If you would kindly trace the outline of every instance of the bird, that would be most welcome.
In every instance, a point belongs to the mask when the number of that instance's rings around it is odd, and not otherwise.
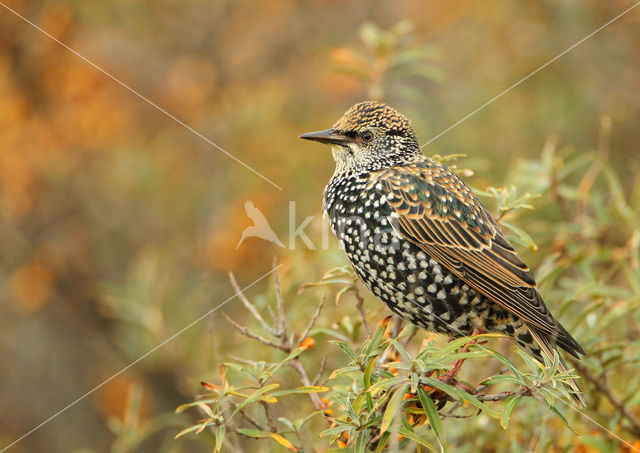
[[[542,362],[544,354],[553,362],[558,347],[579,359],[587,353],[551,313],[545,304],[531,271],[508,241],[494,217],[457,173],[423,153],[410,120],[390,106],[374,101],[355,103],[330,129],[303,134],[299,138],[330,145],[335,164],[335,171],[324,191],[323,208],[332,229],[358,276],[368,289],[400,317],[424,329],[453,337],[471,337],[483,332],[499,333],[511,338],[530,355]],[[570,380],[569,385],[573,399],[584,406],[584,401],[576,383]],[[568,370],[565,361],[559,355],[559,370]],[[454,368],[459,371],[461,361]]]
[[[252,201],[248,200],[245,203],[245,210],[248,217],[253,221],[254,225],[248,227],[244,229],[241,235],[241,238],[236,246],[236,251],[240,246],[247,237],[257,237],[276,243],[279,247],[284,247],[284,245],[279,239],[269,224],[264,215],[259,209],[255,207]]]

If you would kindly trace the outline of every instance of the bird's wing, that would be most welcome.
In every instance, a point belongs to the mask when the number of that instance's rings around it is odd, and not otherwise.
[[[548,311],[537,288],[531,272],[502,233],[493,217],[456,173],[436,162],[426,158],[417,162],[379,172],[371,180],[371,188],[379,190],[391,208],[391,223],[396,233],[416,244],[428,254],[471,287],[489,299],[516,315],[530,326],[551,336],[561,346],[568,346],[569,351],[582,349]]]
[[[261,211],[254,205],[252,201],[245,201],[245,209],[248,217],[253,220],[255,224],[262,223],[267,223],[266,219]]]

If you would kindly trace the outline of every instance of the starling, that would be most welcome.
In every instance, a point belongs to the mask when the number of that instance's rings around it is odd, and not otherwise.
[[[503,234],[497,222],[464,181],[453,170],[423,155],[410,121],[403,115],[384,104],[370,101],[355,104],[330,129],[301,135],[301,138],[331,145],[336,169],[324,193],[324,211],[330,220],[331,227],[349,258],[356,273],[366,286],[394,312],[404,319],[422,328],[455,337],[469,336],[482,332],[496,332],[512,338],[526,351],[540,361],[543,353],[552,360],[557,345],[578,359],[585,351],[547,309],[530,271]],[[577,385],[571,383],[575,399],[582,402]],[[561,360],[560,369],[566,369],[566,364]]]

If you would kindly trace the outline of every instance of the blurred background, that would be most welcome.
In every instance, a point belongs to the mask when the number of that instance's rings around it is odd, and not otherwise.
[[[4,447],[234,294],[227,275],[232,270],[244,287],[269,271],[275,255],[283,265],[283,278],[296,283],[318,279],[327,268],[347,262],[332,241],[328,250],[310,250],[299,238],[291,251],[288,236],[291,221],[298,226],[310,215],[314,219],[304,232],[321,247],[321,193],[334,168],[328,149],[297,140],[299,133],[328,128],[352,103],[371,98],[383,100],[412,118],[422,144],[631,6],[630,1],[446,2],[212,1],[7,1],[7,5],[273,181],[282,191],[254,174],[7,10],[0,7],[0,375],[0,448]],[[619,173],[623,192],[638,171],[640,134],[640,11],[635,9],[425,148],[427,154],[467,153],[462,165],[475,171],[469,180],[474,187],[501,186],[521,159],[537,159],[549,139],[579,155],[596,149],[606,128],[611,166]],[[226,355],[247,347],[220,316],[207,317],[14,446],[10,451],[211,451],[211,446],[186,437],[175,441],[171,437],[187,422],[172,411],[199,391],[199,381],[213,375]],[[244,211],[248,199],[262,212],[287,248],[254,237],[236,247],[244,229],[253,224]],[[241,320],[246,315],[235,300],[223,309]],[[248,292],[260,298],[270,286],[267,278]],[[524,253],[535,269],[545,254]],[[368,307],[384,316],[384,308],[368,301]],[[291,220],[289,201],[295,201],[295,220]]]

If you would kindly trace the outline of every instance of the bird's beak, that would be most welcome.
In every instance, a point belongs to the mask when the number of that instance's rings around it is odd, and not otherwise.
[[[320,131],[303,134],[298,137],[300,138],[315,141],[322,143],[333,145],[344,145],[351,141],[350,137],[344,135],[337,131],[333,129],[328,129]]]

